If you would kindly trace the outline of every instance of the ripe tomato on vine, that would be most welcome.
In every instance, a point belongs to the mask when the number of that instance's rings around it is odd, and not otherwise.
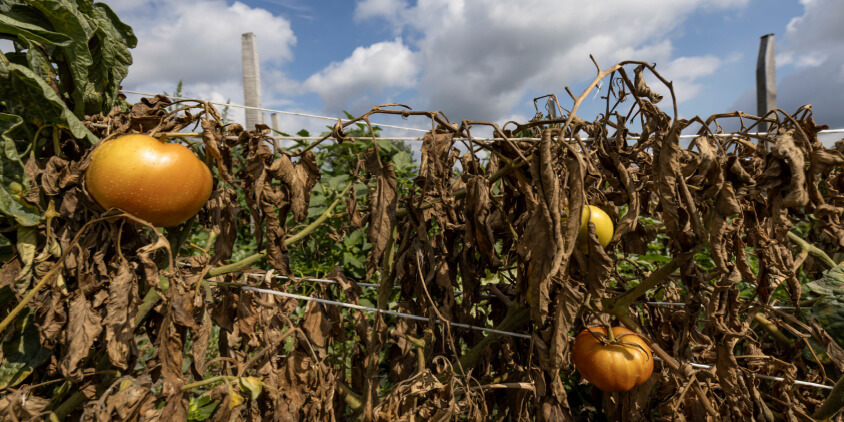
[[[212,191],[212,177],[209,169],[190,149],[180,144],[163,142],[151,136],[140,134],[124,136],[105,142],[92,153],[91,161],[86,173],[86,183],[89,194],[104,208],[118,208],[148,222],[157,227],[165,227],[180,224],[193,216],[204,206]]]
[[[573,362],[579,373],[587,380],[603,391],[608,392],[625,392],[641,384],[650,377],[653,371],[653,356],[650,348],[643,339],[625,327],[612,327],[609,336],[606,327],[594,326],[582,331],[576,338],[573,348]]]

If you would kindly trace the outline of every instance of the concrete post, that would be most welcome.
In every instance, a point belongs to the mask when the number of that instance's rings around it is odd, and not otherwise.
[[[250,32],[242,34],[242,65],[244,96],[244,105],[252,107],[262,107],[261,102],[261,86],[256,34]],[[256,124],[264,124],[264,118],[263,111],[246,109],[245,112],[247,130],[254,130]]]

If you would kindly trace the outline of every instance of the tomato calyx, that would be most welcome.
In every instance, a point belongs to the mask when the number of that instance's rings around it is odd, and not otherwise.
[[[616,336],[613,332],[610,324],[605,324],[606,329],[606,333],[592,331],[591,327],[586,329],[594,338],[600,342],[602,346],[606,347],[614,345],[629,346],[637,349],[644,353],[648,361],[651,358],[650,353],[639,344],[621,340],[622,337],[629,336],[637,336],[633,333],[622,333]]]

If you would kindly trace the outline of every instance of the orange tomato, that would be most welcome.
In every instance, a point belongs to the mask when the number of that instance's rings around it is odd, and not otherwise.
[[[653,358],[651,350],[644,340],[627,328],[621,327],[612,327],[612,331],[616,341],[608,344],[603,344],[595,337],[607,338],[601,335],[607,333],[605,327],[597,326],[586,329],[577,335],[573,348],[573,362],[579,373],[588,381],[604,392],[621,392],[628,391],[648,379],[653,371]],[[589,333],[590,329],[594,335]]]
[[[209,168],[188,148],[180,144],[163,142],[151,136],[136,134],[123,136],[106,142],[97,147],[93,153],[85,176],[88,192],[104,209],[117,208],[149,222],[156,227],[165,227],[180,224],[193,216],[204,206],[212,191],[212,178]]]

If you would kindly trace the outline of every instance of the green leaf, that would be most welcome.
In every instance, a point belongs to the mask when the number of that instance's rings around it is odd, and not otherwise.
[[[834,290],[832,295],[823,297],[813,304],[812,309],[812,314],[819,322],[824,329],[840,346],[844,347],[844,288],[838,288]]]
[[[28,192],[29,181],[12,138],[9,134],[22,125],[21,117],[0,113],[0,139],[3,143],[3,152],[0,156],[0,213],[15,220],[19,224],[25,226],[33,226],[39,223],[40,216],[35,208],[28,204],[23,199]]]
[[[88,46],[88,41],[94,30],[77,7],[91,8],[87,1],[73,2],[66,0],[27,0],[28,4],[36,8],[50,23],[56,31],[69,36],[74,41],[65,47],[60,47],[65,59],[63,62],[70,74],[72,80],[62,80],[62,91],[69,93],[74,103],[74,113],[81,118],[85,113],[85,100],[84,95],[88,79],[88,69],[95,63]]]
[[[337,175],[339,176],[334,176],[327,179],[326,183],[328,188],[334,190],[339,190],[344,188],[348,183],[349,179],[349,175]]]
[[[51,354],[48,350],[42,348],[40,342],[40,336],[33,320],[34,316],[32,311],[28,309],[17,320],[15,336],[9,341],[3,344],[4,359],[0,368],[0,389],[16,386],[29,376],[37,367],[47,362]]]
[[[412,158],[408,153],[403,151],[399,151],[398,153],[394,155],[391,159],[397,170],[401,171],[414,166]]]
[[[838,265],[824,272],[821,278],[806,285],[811,291],[822,296],[812,305],[812,314],[819,321],[821,325],[840,346],[844,347],[844,265]]]
[[[844,287],[844,265],[837,265],[823,273],[820,279],[814,281],[806,284],[806,287],[813,292],[822,295],[832,295],[835,288]]]
[[[85,139],[93,145],[99,141],[66,106],[56,93],[48,84],[29,68],[14,64],[5,65],[0,62],[0,98],[4,98],[8,111],[19,116],[28,122],[55,123],[67,128],[76,139]],[[6,124],[11,126],[3,132],[9,132],[16,124],[10,121]],[[7,151],[10,146],[7,140]]]
[[[92,24],[97,26],[88,45],[93,45],[91,52],[95,64],[89,68],[89,79],[85,89],[85,106],[86,114],[93,114],[101,111],[106,112],[116,101],[120,83],[128,74],[129,67],[132,63],[132,56],[128,49],[136,46],[137,40],[131,28],[119,20],[112,10],[106,5],[102,3],[96,3],[92,11]]]
[[[262,391],[262,382],[259,378],[251,376],[237,378],[238,379],[241,391],[246,391],[250,392],[252,400],[256,400],[260,395]]]
[[[72,43],[72,39],[64,34],[52,31],[46,27],[47,23],[40,19],[32,13],[31,9],[18,6],[13,6],[8,10],[0,14],[0,36],[7,38],[25,39],[43,44],[57,46],[68,46]]]
[[[647,255],[642,255],[636,258],[635,261],[652,262],[670,262],[671,258],[663,255],[657,254],[645,254]]]
[[[210,418],[219,403],[217,402],[211,402],[211,399],[209,395],[203,395],[197,399],[191,398],[188,411],[188,421],[204,421]]]

